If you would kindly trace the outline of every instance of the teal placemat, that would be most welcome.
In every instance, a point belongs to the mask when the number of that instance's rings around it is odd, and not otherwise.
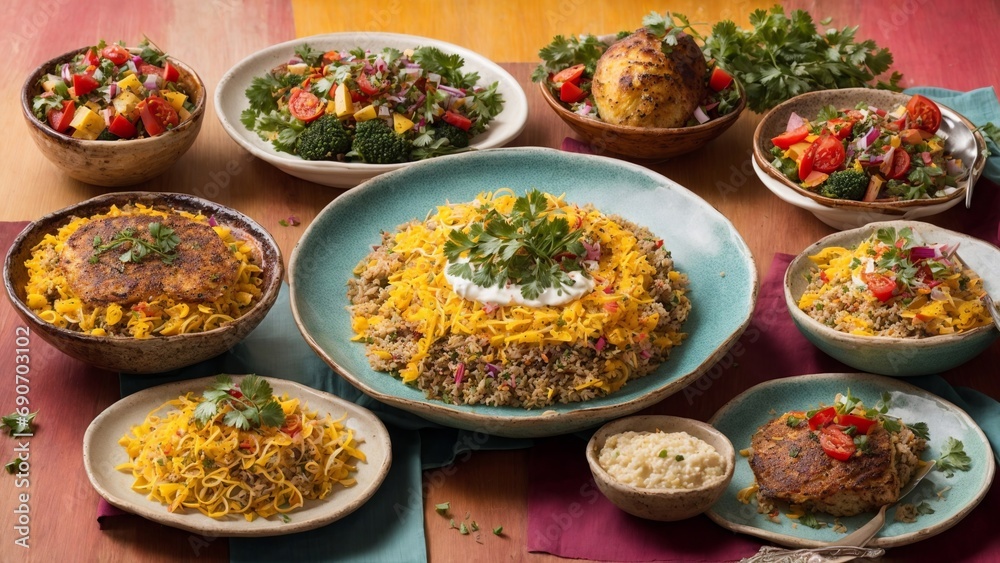
[[[283,284],[277,301],[263,322],[243,341],[224,354],[191,367],[152,376],[121,375],[120,380],[122,396],[163,383],[224,373],[238,374],[255,373],[263,376],[290,380],[337,395],[370,409],[385,423],[390,432],[393,460],[390,472],[375,495],[357,511],[330,525],[307,532],[284,536],[230,539],[230,557],[233,562],[270,562],[291,559],[313,562],[427,561],[423,519],[422,470],[447,465],[470,449],[511,449],[531,446],[532,441],[485,436],[443,427],[401,410],[387,406],[363,394],[330,369],[309,347],[295,325],[291,312],[287,285]]]

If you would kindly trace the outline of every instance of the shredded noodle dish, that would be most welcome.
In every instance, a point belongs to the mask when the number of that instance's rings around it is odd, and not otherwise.
[[[287,514],[303,506],[306,500],[324,499],[337,488],[355,486],[356,461],[366,459],[352,430],[344,425],[346,415],[335,421],[329,414],[322,418],[295,399],[285,396],[273,397],[267,384],[260,397],[268,396],[260,410],[266,424],[269,407],[281,422],[279,427],[262,424],[254,428],[252,417],[245,429],[238,428],[238,410],[247,403],[249,375],[238,385],[215,386],[199,397],[189,392],[158,407],[118,442],[127,450],[128,461],[117,466],[117,470],[130,472],[135,479],[132,488],[165,505],[170,512],[198,511],[212,518],[221,519],[231,515],[242,515],[247,521],[276,515],[287,520]],[[229,398],[203,422],[204,406],[219,400],[220,394]],[[251,379],[255,385],[264,380]]]

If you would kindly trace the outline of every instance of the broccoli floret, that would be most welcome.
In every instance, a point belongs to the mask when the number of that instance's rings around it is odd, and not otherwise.
[[[404,162],[408,159],[411,149],[411,143],[406,139],[398,134],[384,121],[379,118],[357,123],[352,149],[364,162],[374,164],[386,164]]]
[[[846,199],[859,201],[864,197],[869,183],[869,178],[865,173],[852,169],[833,172],[824,183],[820,191],[820,195],[827,197],[841,199]]]
[[[336,160],[338,155],[342,155],[350,151],[352,142],[350,133],[334,115],[326,115],[321,117],[307,127],[298,137],[296,144],[296,153],[305,160]]]
[[[440,138],[447,138],[452,147],[459,149],[468,147],[470,141],[470,137],[467,131],[448,123],[444,123],[437,127],[437,136]]]

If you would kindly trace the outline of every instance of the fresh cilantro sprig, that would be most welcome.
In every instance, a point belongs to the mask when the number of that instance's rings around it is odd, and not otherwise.
[[[106,244],[99,235],[94,237],[93,244],[94,252],[90,259],[90,263],[98,263],[100,255],[128,243],[128,247],[119,257],[121,262],[140,263],[150,254],[157,255],[165,264],[171,264],[177,257],[176,248],[180,242],[179,237],[174,230],[157,222],[151,222],[147,226],[152,242],[136,236],[136,230],[130,227],[119,232]]]
[[[274,398],[272,387],[266,379],[251,374],[244,377],[237,385],[228,374],[218,375],[211,386],[203,392],[204,400],[196,407],[194,415],[197,422],[203,425],[213,418],[227,405],[231,409],[223,417],[223,424],[245,430],[267,426],[279,427],[285,424],[285,416],[281,406]]]
[[[971,465],[971,459],[964,450],[964,444],[959,440],[949,436],[941,451],[941,455],[937,461],[936,465],[936,469],[945,473],[946,477],[952,477],[955,471],[967,471]]]
[[[309,44],[305,43],[294,49],[295,54],[311,67],[319,66],[324,53],[324,51],[312,48]]]
[[[878,47],[873,40],[856,41],[857,26],[819,32],[811,15],[803,10],[794,10],[788,16],[779,4],[768,10],[757,9],[748,18],[753,29],[742,29],[729,20],[716,23],[705,40],[704,53],[716,59],[721,67],[733,74],[745,86],[750,110],[761,113],[790,98],[809,91],[853,87],[872,87],[899,90],[900,73],[893,73],[887,82],[872,83],[892,65],[893,58],[888,49]],[[829,19],[820,22],[824,27],[830,23]]]
[[[2,417],[2,424],[10,435],[26,433],[34,433],[33,423],[38,411],[23,416],[16,412]]]
[[[508,283],[521,285],[521,295],[528,299],[535,299],[546,289],[573,285],[569,272],[578,271],[587,275],[582,263],[586,250],[581,240],[582,231],[571,229],[565,217],[549,217],[547,197],[538,190],[532,190],[524,196],[518,197],[509,216],[505,216],[491,209],[482,221],[471,224],[467,233],[459,229],[452,230],[443,252],[450,262],[448,273],[462,278],[484,287],[500,287]],[[461,262],[460,257],[466,254],[469,260]]]
[[[566,37],[561,35],[556,35],[550,44],[540,49],[539,56],[543,62],[533,72],[531,78],[533,82],[541,82],[548,79],[549,75],[576,64],[584,64],[586,68],[585,72],[591,74],[595,71],[597,61],[608,47],[595,36],[589,35],[579,38],[575,36]]]
[[[412,60],[430,73],[435,73],[441,76],[447,85],[457,88],[473,88],[480,78],[477,72],[464,73],[461,70],[464,64],[464,60],[459,54],[447,54],[435,47],[424,46],[414,50]]]

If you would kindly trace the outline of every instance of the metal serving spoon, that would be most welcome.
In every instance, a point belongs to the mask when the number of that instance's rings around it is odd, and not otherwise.
[[[775,562],[800,563],[841,563],[860,558],[875,558],[884,554],[884,550],[877,548],[867,548],[863,547],[884,527],[887,509],[899,502],[915,488],[919,483],[933,468],[936,462],[932,460],[920,467],[907,485],[902,489],[898,498],[895,502],[882,506],[874,518],[856,531],[827,546],[816,548],[794,550],[765,546],[753,557],[741,560],[741,563],[771,563]]]

